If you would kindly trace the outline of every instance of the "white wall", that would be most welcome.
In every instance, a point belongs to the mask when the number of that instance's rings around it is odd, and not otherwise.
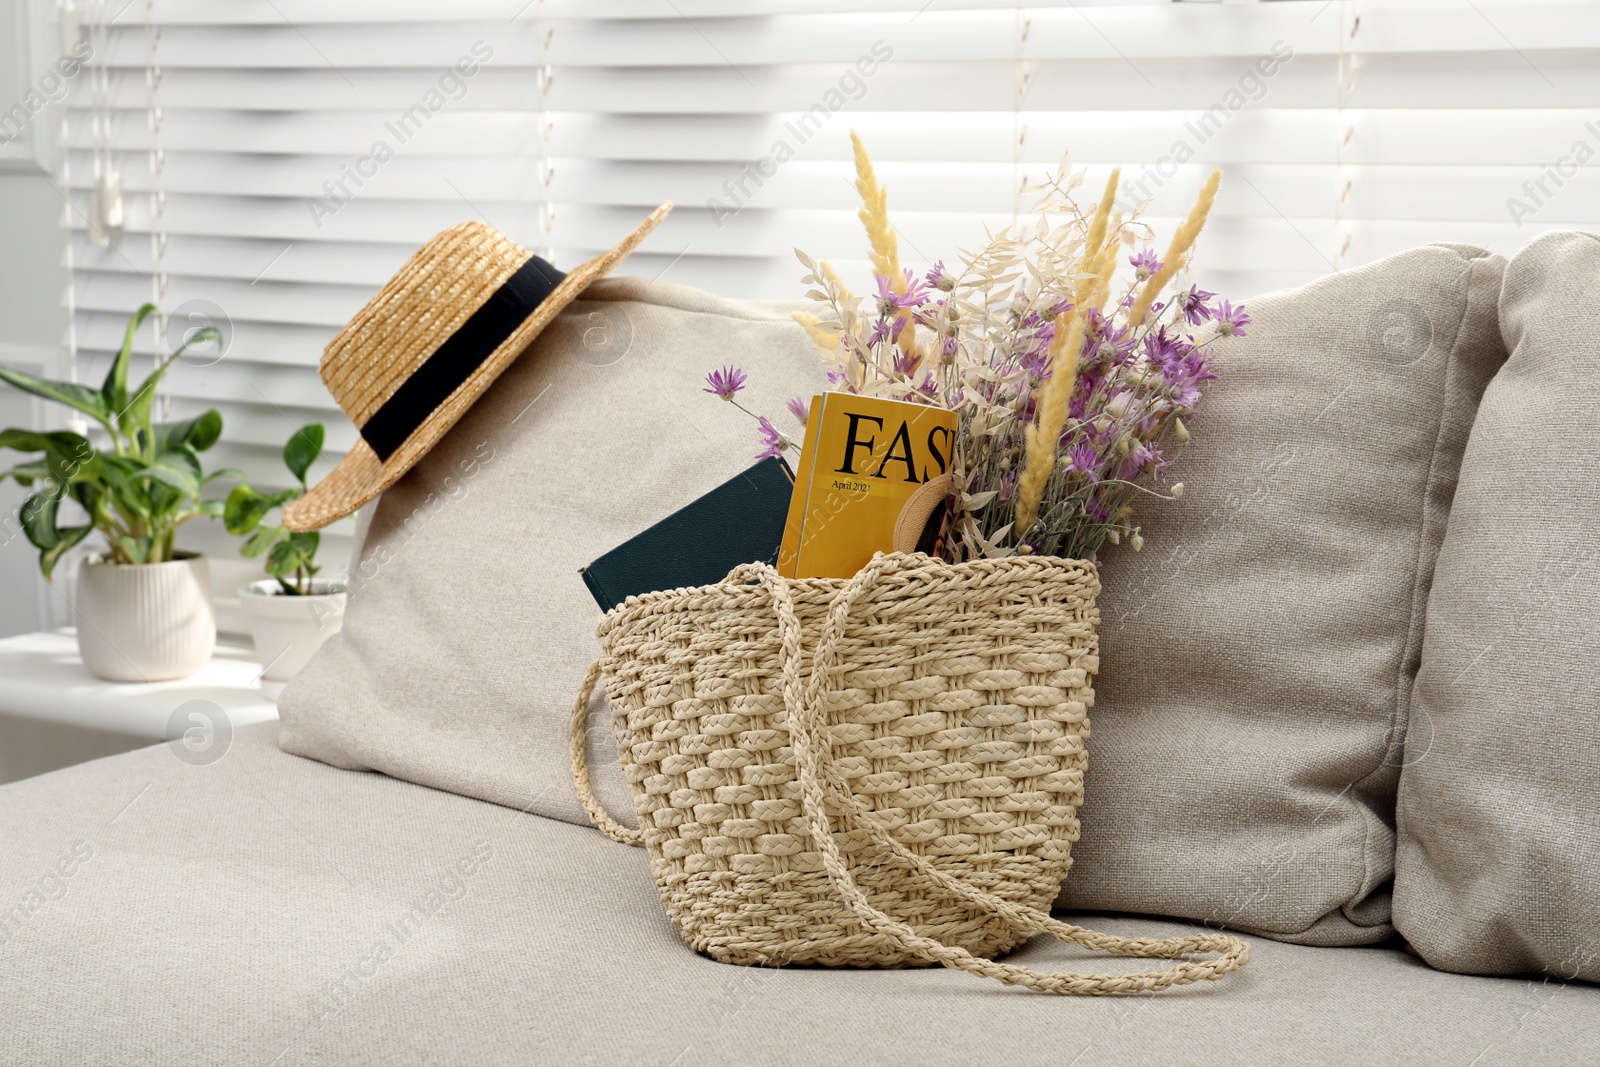
[[[58,359],[67,319],[61,303],[65,285],[63,232],[58,224],[63,203],[46,172],[36,162],[35,144],[19,140],[0,148],[0,361],[36,372],[52,372]],[[49,596],[38,579],[36,553],[16,529],[16,511],[24,495],[8,481],[0,489],[0,636],[39,629],[43,596]],[[0,0],[0,111],[8,110],[26,91],[30,78],[27,56],[46,36],[49,28],[41,16],[45,5],[35,4],[38,14],[25,8],[29,0]],[[38,425],[45,412],[28,398],[0,386],[0,427]],[[3,453],[0,462],[8,466],[16,453]],[[47,131],[39,143],[49,142]]]

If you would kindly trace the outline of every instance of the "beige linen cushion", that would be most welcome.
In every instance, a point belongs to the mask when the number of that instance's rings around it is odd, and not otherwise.
[[[1062,901],[1076,907],[1176,915],[1316,945],[1371,943],[1390,936],[1394,792],[1432,565],[1445,528],[1460,459],[1481,391],[1505,356],[1494,318],[1503,260],[1471,247],[1434,245],[1247,302],[1255,321],[1247,337],[1219,346],[1220,380],[1212,384],[1175,473],[1187,486],[1180,501],[1139,508],[1147,544],[1141,555],[1116,550],[1103,563],[1102,650],[1080,840]]]
[[[821,366],[804,332],[778,307],[722,300],[682,286],[634,279],[607,279],[593,285],[516,361],[433,451],[382,497],[365,526],[343,626],[280,698],[283,749],[342,767],[364,769],[565,820],[587,822],[572,790],[567,759],[567,710],[597,647],[594,631],[600,613],[578,573],[579,568],[751,465],[758,447],[755,421],[702,390],[706,372],[730,362],[752,374],[741,402],[800,435],[783,401],[822,388]],[[632,812],[601,708],[596,708],[592,730],[597,790],[613,812]]]
[[[1600,980],[1600,486],[1600,318],[1600,236],[1564,231],[1535,238],[1509,262],[1500,299],[1500,325],[1511,356],[1486,393],[1465,456],[1459,489],[1436,571],[1399,795],[1394,924],[1427,961],[1440,968],[1471,973],[1543,972],[1551,978]]]

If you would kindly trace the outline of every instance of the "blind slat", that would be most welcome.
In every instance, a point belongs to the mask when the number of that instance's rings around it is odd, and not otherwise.
[[[1312,0],[1232,4],[974,0],[752,0],[736,8],[717,0],[460,0],[445,10],[434,0],[233,0],[162,0],[158,16],[167,310],[215,309],[231,323],[233,343],[222,360],[173,374],[167,392],[175,415],[220,405],[228,438],[212,456],[272,485],[282,481],[276,450],[295,423],[321,418],[329,427],[328,465],[356,439],[314,371],[324,344],[422,241],[459,220],[481,217],[567,266],[609,248],[655,204],[671,197],[679,208],[620,270],[744,298],[797,298],[796,246],[831,259],[859,289],[868,277],[852,184],[850,130],[864,136],[885,181],[905,261],[921,271],[1016,217],[1020,184],[1044,176],[1069,149],[1094,190],[1119,165],[1128,201],[1147,197],[1150,222],[1170,231],[1211,165],[1228,173],[1194,268],[1204,285],[1241,299],[1436,239],[1511,251],[1542,227],[1585,225],[1600,211],[1600,179],[1580,166],[1553,185],[1548,167],[1600,149],[1600,3],[1457,0],[1338,4]],[[93,178],[86,78],[76,80],[67,104],[67,191],[81,375],[102,374],[130,310],[149,297],[151,222],[145,36],[136,4],[109,30],[111,160],[124,174],[126,224],[113,249],[91,246],[83,222]],[[1513,205],[1538,180],[1548,187],[1519,219]],[[445,74],[463,56],[480,64],[470,79]],[[1359,56],[1340,89],[1339,50]],[[148,331],[134,346],[148,363]],[[1346,7],[1362,15],[1352,37]]]

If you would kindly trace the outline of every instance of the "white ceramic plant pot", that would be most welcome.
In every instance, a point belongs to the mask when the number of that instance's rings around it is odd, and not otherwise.
[[[172,562],[133,565],[112,563],[104,556],[87,557],[79,568],[75,597],[77,638],[82,661],[92,673],[107,680],[123,682],[151,682],[183,678],[193,674],[211,658],[217,638],[209,570],[205,557],[180,552]]]
[[[240,589],[240,603],[250,626],[257,654],[264,666],[261,682],[262,694],[275,702],[288,681],[309,661],[325,640],[341,628],[347,596],[343,582],[313,580],[311,594],[302,596],[285,595],[276,580],[268,579],[247,584]]]

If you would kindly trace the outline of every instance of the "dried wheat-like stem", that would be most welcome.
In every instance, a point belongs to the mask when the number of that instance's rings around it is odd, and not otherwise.
[[[1097,255],[1105,239],[1107,227],[1120,177],[1120,167],[1112,171],[1086,236],[1083,251],[1084,261],[1088,262],[1091,257]]]
[[[1067,417],[1086,327],[1086,319],[1082,308],[1074,308],[1064,330],[1058,318],[1058,330],[1052,341],[1050,353],[1051,376],[1046,382],[1039,397],[1037,422],[1027,426],[1025,465],[1019,481],[1013,533],[1020,540],[1034,523],[1044,491],[1054,469],[1059,438]]]
[[[876,272],[903,286],[896,235],[888,221],[886,189],[878,182],[871,160],[860,137],[853,130],[851,134],[857,177],[855,186],[862,200],[862,207],[858,213],[868,235],[870,248],[870,259]]]
[[[857,174],[856,188],[862,200],[862,207],[858,213],[869,238],[870,260],[875,271],[889,279],[891,290],[896,293],[905,293],[907,284],[899,261],[897,235],[887,219],[887,191],[878,180],[869,155],[859,135],[850,131]],[[923,358],[915,341],[915,328],[912,314],[903,308],[894,316],[899,323],[897,343],[901,351],[912,357],[913,373]]]
[[[823,328],[818,318],[806,312],[794,312],[792,318],[804,328],[824,358],[832,359],[837,357],[840,333]]]
[[[1087,306],[1102,307],[1109,291],[1110,280],[1116,269],[1119,251],[1119,244],[1114,240],[1099,245],[1091,255],[1087,250],[1077,272],[1081,275],[1076,291],[1075,304]],[[1113,235],[1120,228],[1122,215],[1119,211],[1114,218],[1111,229]]]
[[[1142,325],[1151,305],[1185,263],[1189,252],[1204,226],[1215,199],[1222,175],[1221,169],[1215,169],[1209,176],[1187,218],[1175,233],[1163,259],[1161,269],[1151,274],[1138,294],[1130,311],[1128,323],[1131,328]]]
[[[1086,262],[1082,268],[1092,273],[1081,285],[1078,291],[1078,302],[1086,307],[1104,308],[1109,296],[1111,282],[1118,263],[1119,245],[1112,243],[1101,246],[1094,262]]]

